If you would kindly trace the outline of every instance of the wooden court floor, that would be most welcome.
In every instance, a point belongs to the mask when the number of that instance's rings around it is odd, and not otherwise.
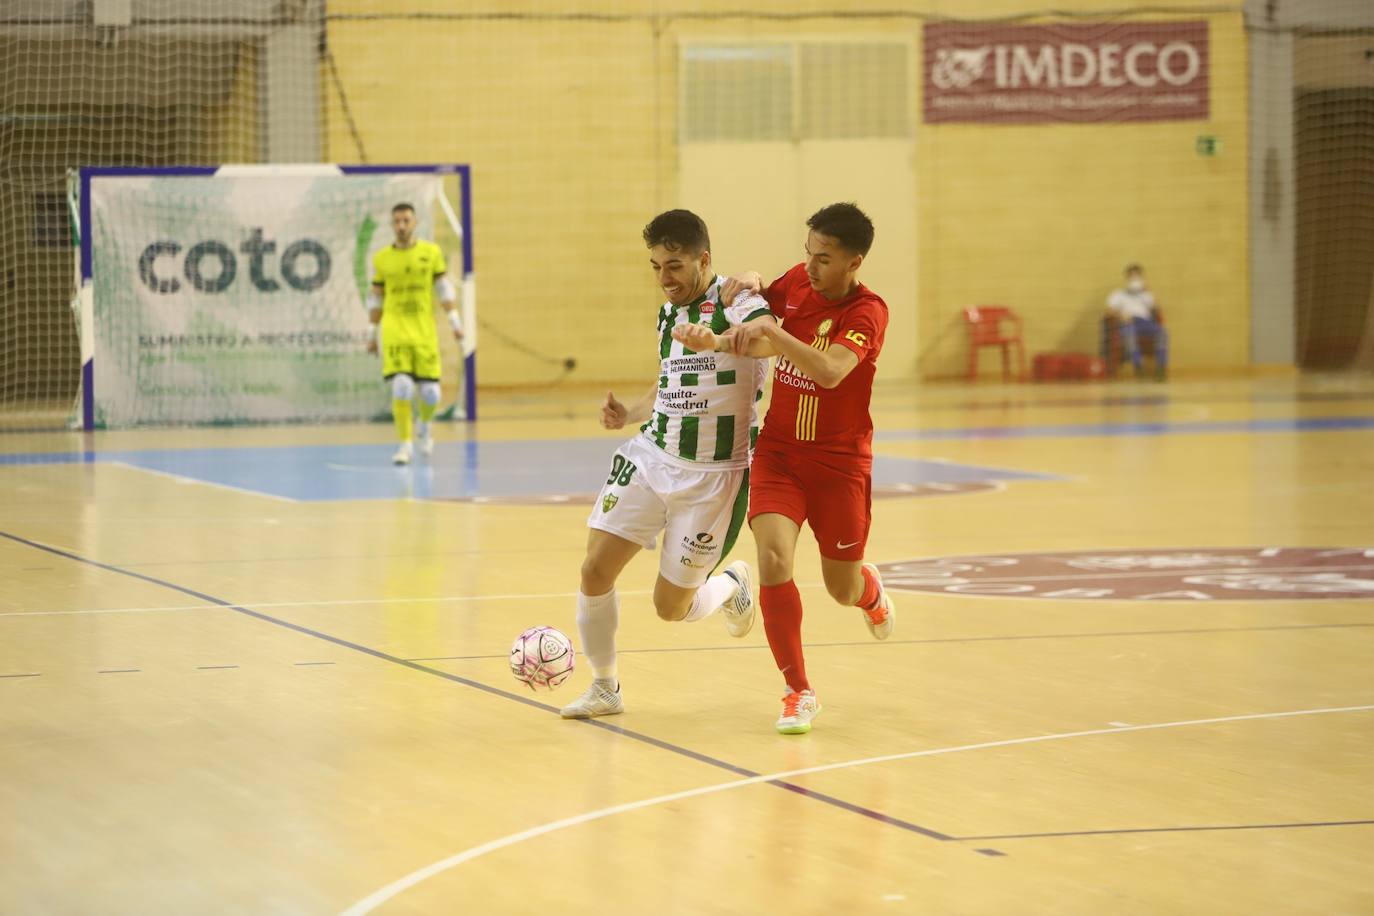
[[[444,426],[433,462],[394,470],[385,426],[0,434],[0,913],[493,913],[584,914],[923,913],[1374,913],[1374,377],[1059,386],[881,388],[875,401],[880,470],[869,559],[884,565],[899,615],[891,641],[872,642],[856,611],[832,606],[820,585],[814,542],[804,535],[798,562],[810,675],[825,708],[809,736],[775,734],[781,686],[760,627],[733,641],[717,617],[695,624],[660,623],[648,601],[656,560],[642,554],[622,578],[621,671],[628,713],[608,721],[563,722],[555,710],[587,685],[587,670],[552,696],[525,693],[506,671],[507,647],[524,627],[549,623],[576,637],[574,598],[589,500],[618,437],[595,427],[597,391],[484,399],[481,422]]]

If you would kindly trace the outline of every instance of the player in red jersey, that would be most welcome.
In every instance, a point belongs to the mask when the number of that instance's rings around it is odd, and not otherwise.
[[[678,329],[679,339],[694,350],[724,350],[755,357],[776,356],[771,403],[757,444],[751,475],[749,521],[757,543],[760,580],[760,605],[771,650],[788,687],[776,728],[783,734],[807,733],[821,708],[806,676],[801,639],[802,602],[793,578],[793,562],[802,524],[808,523],[817,539],[826,589],[839,604],[858,607],[874,637],[885,640],[893,629],[894,611],[875,566],[862,562],[871,520],[872,421],[869,412],[874,374],[888,320],[887,305],[856,278],[874,239],[871,220],[853,203],[836,203],[818,210],[807,222],[806,260],[776,279],[763,292],[778,323],[760,321],[717,336],[702,325]],[[746,274],[725,289],[762,286],[758,274]]]

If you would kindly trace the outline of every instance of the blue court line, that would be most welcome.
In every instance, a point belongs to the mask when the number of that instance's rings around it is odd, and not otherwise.
[[[1,530],[0,536],[20,544],[86,565],[169,589],[231,611],[422,673],[429,674],[501,698],[557,715],[558,708],[466,678],[424,665],[242,606],[169,581],[146,575],[36,542]],[[779,779],[769,780],[768,784],[874,820],[937,840],[954,841],[955,837],[897,818]],[[762,774],[660,739],[597,719],[588,719],[574,724],[599,728],[740,776],[756,777]]]
[[[1278,403],[1324,403],[1374,401],[1374,390],[1360,392],[1266,392],[1243,396],[1172,395],[1164,392],[1142,395],[1121,395],[1066,397],[1009,396],[998,399],[924,403],[918,395],[916,406],[917,413],[989,410],[1005,410],[1011,408],[1051,408],[1154,407],[1195,404],[1213,406],[1232,404]]]
[[[613,452],[625,440],[601,439],[467,441],[438,443],[432,458],[417,457],[410,466],[396,468],[390,462],[394,443],[265,447],[168,449],[68,453],[64,452],[0,455],[0,467],[88,461],[120,464],[261,494],[303,501],[378,499],[452,499],[578,496],[591,500],[607,476]],[[873,484],[879,487],[922,484],[1061,479],[1057,476],[931,460],[879,456],[874,459]]]
[[[1346,416],[1339,417],[1264,419],[1232,421],[1072,424],[1033,426],[970,427],[942,429],[921,429],[883,430],[875,432],[875,439],[883,441],[906,440],[928,441],[984,439],[1060,438],[1118,436],[1152,436],[1186,434],[1323,431],[1374,429],[1374,416]]]

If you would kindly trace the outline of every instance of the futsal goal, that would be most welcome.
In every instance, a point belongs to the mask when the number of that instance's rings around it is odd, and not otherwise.
[[[372,254],[393,241],[389,218],[394,204],[405,202],[415,207],[419,236],[440,244],[458,290],[465,337],[455,343],[446,322],[438,322],[446,397],[440,416],[475,418],[477,333],[470,170],[469,166],[355,166],[310,164],[164,168],[81,168],[70,172],[68,195],[79,243],[75,266],[81,354],[80,398],[72,422],[86,429],[158,424],[221,424],[371,420],[389,416],[389,392],[382,384],[380,360],[366,351]]]

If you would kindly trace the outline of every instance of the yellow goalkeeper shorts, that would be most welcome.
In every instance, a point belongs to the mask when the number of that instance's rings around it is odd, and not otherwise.
[[[388,379],[397,374],[406,374],[417,380],[439,381],[441,376],[441,360],[437,340],[427,345],[417,345],[403,344],[383,346],[383,376]]]

